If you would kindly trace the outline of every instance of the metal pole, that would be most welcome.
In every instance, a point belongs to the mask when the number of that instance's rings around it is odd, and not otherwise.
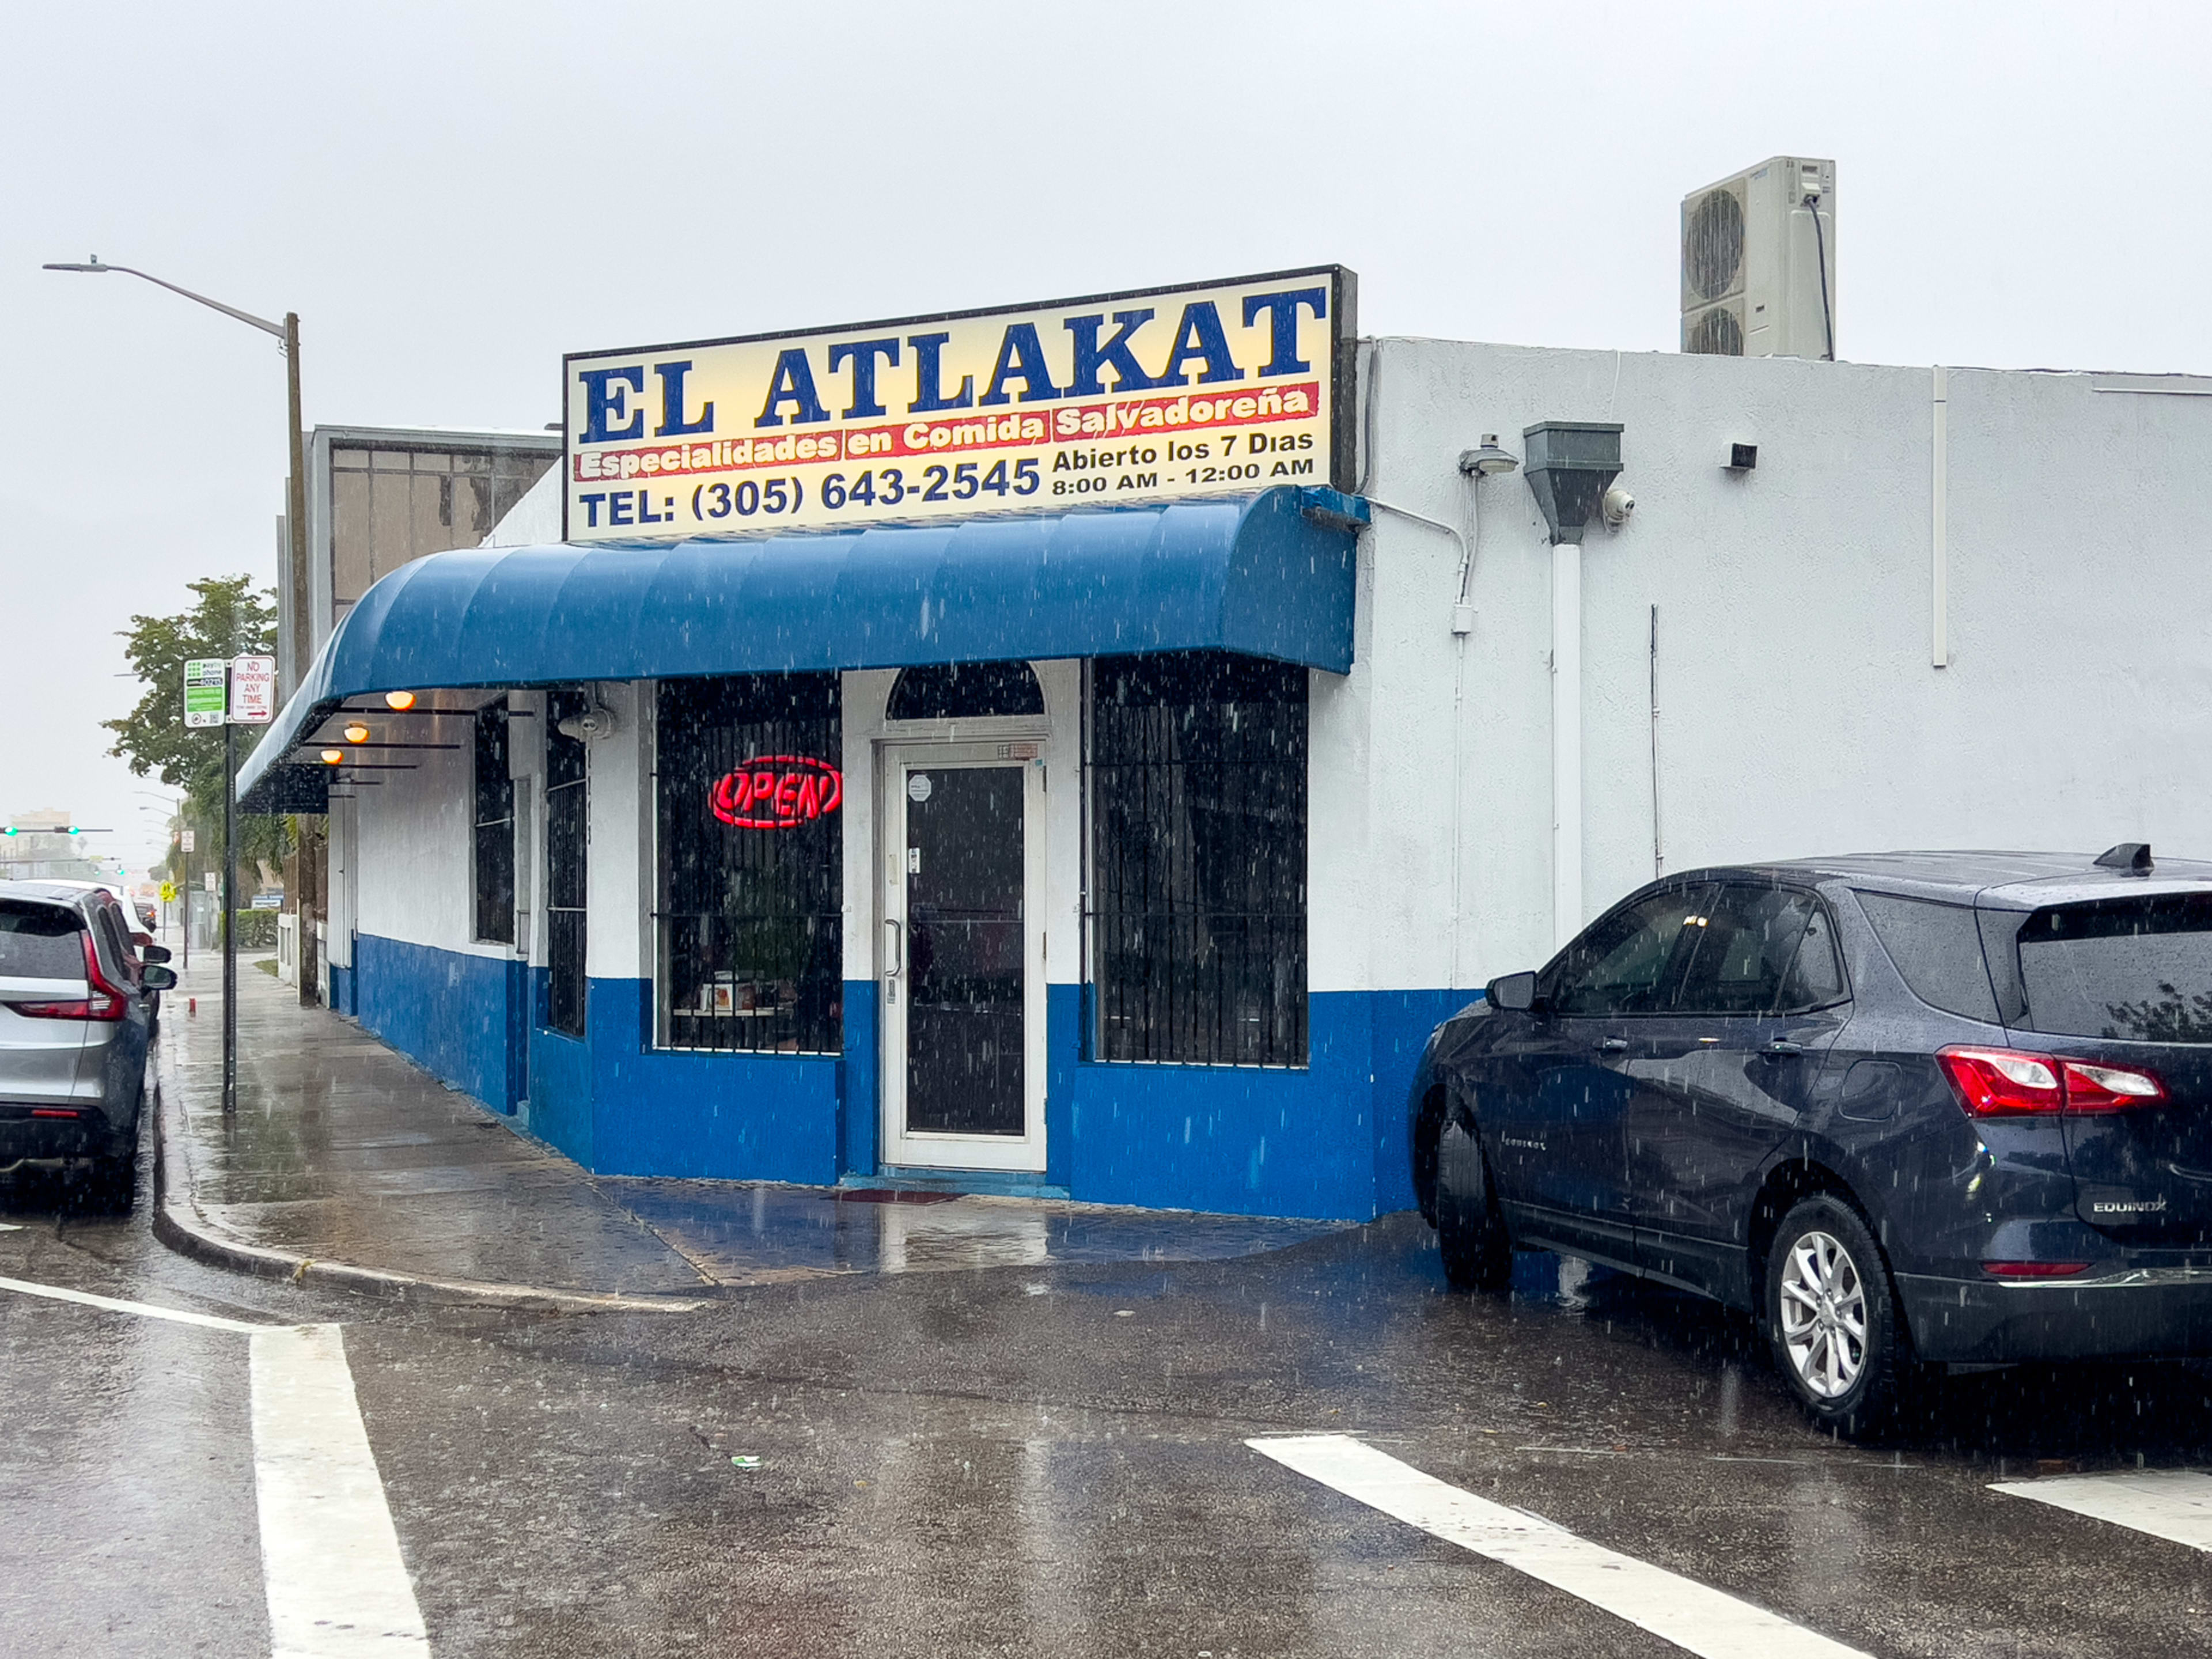
[[[234,884],[235,859],[235,727],[226,720],[224,733],[225,803],[223,860],[221,884],[223,963],[222,968],[223,1026],[222,1036],[222,1107],[227,1113],[236,1106],[236,958]]]
[[[288,489],[288,526],[293,641],[292,681],[285,694],[296,690],[313,651],[308,583],[305,465],[301,385],[299,318],[288,311],[283,320],[283,349],[287,362],[289,459]]]
[[[287,367],[289,459],[287,501],[287,523],[290,593],[291,676],[284,694],[296,690],[314,653],[307,546],[306,451],[301,386],[299,318],[289,311],[283,318],[283,339]],[[304,1006],[319,1003],[320,964],[314,936],[315,917],[323,911],[322,880],[325,840],[311,827],[301,825],[295,858],[298,891],[293,896],[297,933],[295,953],[298,1001]]]
[[[190,913],[191,902],[191,891],[189,851],[184,850],[181,844],[182,830],[180,826],[180,841],[179,855],[182,865],[182,888],[184,937],[182,949],[182,969],[188,973],[190,966]]]

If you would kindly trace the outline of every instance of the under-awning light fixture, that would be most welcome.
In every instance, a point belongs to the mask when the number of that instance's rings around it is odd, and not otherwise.
[[[414,708],[416,701],[416,695],[414,691],[395,690],[384,694],[386,705],[396,711],[404,712],[410,710]]]
[[[359,722],[353,722],[347,725],[343,729],[343,736],[348,743],[356,744],[366,743],[371,735],[369,728]]]
[[[319,757],[324,764],[333,766],[340,764],[346,759],[344,750],[332,748],[321,750]]]

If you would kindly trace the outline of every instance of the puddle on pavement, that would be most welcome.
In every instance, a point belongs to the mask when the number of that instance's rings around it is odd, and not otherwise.
[[[1033,1200],[871,1189],[836,1193],[797,1187],[615,1179],[599,1183],[605,1194],[631,1212],[702,1271],[726,1283],[767,1282],[800,1271],[856,1273],[946,1271],[1068,1263],[1218,1261],[1274,1249],[1343,1231],[1349,1224],[1141,1211]]]

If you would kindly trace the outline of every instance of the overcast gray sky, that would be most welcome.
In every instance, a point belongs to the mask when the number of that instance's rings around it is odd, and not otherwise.
[[[1554,345],[1671,350],[1676,339],[1677,203],[1686,191],[1777,152],[1838,159],[1839,355],[1868,362],[2212,371],[2203,284],[2209,9],[2199,5],[1410,4],[571,4],[232,5],[195,2],[15,9],[0,82],[0,301],[10,385],[0,402],[0,593],[10,716],[0,724],[0,813],[68,807],[136,869],[153,853],[158,819],[95,724],[131,703],[115,633],[133,612],[178,610],[192,577],[245,570],[273,581],[284,451],[282,358],[266,337],[131,279],[46,274],[40,264],[98,252],[266,315],[301,313],[308,421],[536,428],[556,417],[562,350],[803,326],[1340,260],[1361,274],[1361,330]]]

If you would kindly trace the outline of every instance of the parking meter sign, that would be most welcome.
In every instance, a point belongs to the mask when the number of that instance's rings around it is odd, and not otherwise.
[[[276,709],[276,660],[273,656],[249,655],[231,659],[229,720],[230,724],[262,725],[271,723]]]
[[[185,665],[185,721],[187,728],[219,727],[225,724],[228,710],[228,659],[188,659]]]

